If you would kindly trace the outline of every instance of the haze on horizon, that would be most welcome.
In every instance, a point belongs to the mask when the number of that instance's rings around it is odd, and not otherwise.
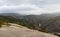
[[[35,14],[48,13],[55,13],[60,12],[60,0],[0,0],[0,13],[15,13],[28,14]]]

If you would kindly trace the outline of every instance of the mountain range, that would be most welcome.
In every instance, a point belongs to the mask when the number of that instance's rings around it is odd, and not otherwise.
[[[25,20],[31,24],[27,25],[30,27],[32,26],[33,29],[33,27],[37,30],[41,30],[46,31],[52,33],[56,32],[60,32],[59,29],[60,31],[60,13],[45,14],[35,15],[26,15],[15,13],[1,13],[0,15],[5,16],[9,16],[19,19]],[[41,26],[38,25],[41,24]]]

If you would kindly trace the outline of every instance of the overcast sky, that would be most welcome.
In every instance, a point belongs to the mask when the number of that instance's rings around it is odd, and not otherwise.
[[[60,12],[60,0],[0,0],[0,13],[15,13],[28,14],[35,14],[48,13],[53,13]]]

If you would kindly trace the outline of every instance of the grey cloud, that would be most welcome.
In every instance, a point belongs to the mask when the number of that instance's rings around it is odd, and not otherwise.
[[[25,4],[29,3],[29,0],[5,0],[5,4],[8,5],[17,5],[24,4],[27,3]]]
[[[18,5],[23,3],[23,1],[19,0],[7,0],[6,3],[7,1],[7,5]]]
[[[60,0],[32,0],[30,1],[32,5],[33,4],[34,4],[40,7],[44,7],[45,5],[54,4],[60,3]]]
[[[0,2],[0,6],[8,5],[7,6],[17,6],[17,5],[25,4],[26,5],[27,4],[27,5],[30,4],[30,5],[36,5],[39,8],[43,9],[45,6],[47,7],[48,5],[50,5],[50,4],[56,4],[59,3],[60,4],[60,0],[0,0],[0,1],[2,1],[2,2]],[[35,7],[34,8],[30,8],[30,7],[28,8],[28,7],[25,8],[24,6],[23,8],[18,8],[18,7],[17,8],[11,8],[11,9],[8,8],[8,9],[5,8],[5,9],[1,9],[0,12],[21,12],[21,11],[30,11],[30,10],[36,10],[34,9]],[[46,5],[47,5],[47,6]]]
[[[25,11],[35,10],[32,8],[10,8],[12,9],[6,8],[8,9],[4,8],[0,10],[0,12],[5,13],[9,12],[10,13],[14,12],[12,13],[16,12],[14,13]]]
[[[22,11],[26,11],[35,10],[32,8],[20,8],[22,9],[18,9],[16,10]]]
[[[1,6],[1,4],[5,5],[3,4],[7,5],[15,5],[26,4],[33,4],[38,6],[41,7],[45,5],[52,4],[60,3],[60,0],[3,0],[3,3],[0,4]]]
[[[16,10],[8,9],[2,9],[4,10],[0,10],[0,12],[5,13],[13,13],[18,12]]]

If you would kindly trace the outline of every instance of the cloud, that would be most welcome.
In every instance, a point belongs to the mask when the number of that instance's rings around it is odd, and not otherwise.
[[[42,9],[45,9],[41,12],[46,13],[51,13],[60,12],[60,4],[50,4],[52,5],[47,5]]]
[[[5,6],[0,6],[0,12],[6,13],[7,12],[12,12],[25,14],[36,14],[37,11],[41,9],[35,5],[27,4],[22,4],[20,5],[13,6],[3,5]]]
[[[0,13],[12,12],[16,13],[29,14],[36,14],[47,13],[51,13],[60,12],[60,0],[0,0]]]

